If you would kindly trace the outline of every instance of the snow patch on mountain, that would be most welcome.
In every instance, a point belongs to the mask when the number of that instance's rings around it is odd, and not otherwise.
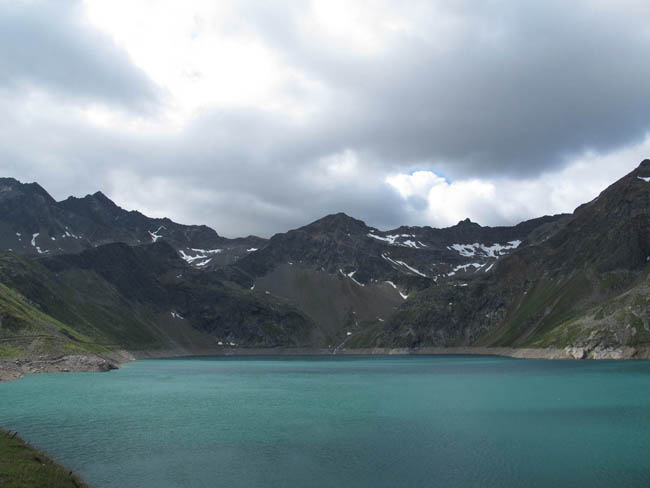
[[[473,267],[477,270],[483,267],[486,263],[481,264],[479,263],[470,263],[462,265],[456,266],[453,270],[454,274],[460,270],[467,271],[469,267]]]
[[[479,254],[489,257],[498,257],[516,248],[521,244],[521,240],[514,240],[504,244],[495,243],[489,246],[481,243],[463,244],[454,244],[446,248],[456,251],[462,256],[467,257],[473,257]]]
[[[41,234],[39,233],[36,233],[32,234],[31,244],[36,250],[39,254],[43,254],[49,252],[48,250],[42,251],[40,247],[36,245],[36,238]]]
[[[148,231],[148,232],[152,239],[152,243],[153,241],[154,243],[163,236],[158,234],[162,229],[166,229],[164,228],[166,227],[161,225],[156,231],[152,232],[153,231]]]
[[[381,256],[384,259],[388,261],[397,266],[399,266],[399,263],[392,259],[384,253],[382,253]]]
[[[365,286],[365,285],[359,282],[353,277],[357,270],[355,270],[351,272],[346,274],[342,269],[339,269],[339,270],[343,275],[348,277],[349,278],[355,283],[360,286]]]
[[[191,248],[191,250],[196,252],[208,254],[214,254],[221,253],[222,251],[222,249],[215,249],[207,250],[205,249]]]
[[[187,263],[192,264],[194,261],[207,258],[208,256],[203,254],[199,254],[194,256],[186,254],[183,250],[179,250],[179,254],[180,254],[182,259],[186,261]]]
[[[368,232],[367,236],[378,240],[386,242],[392,245],[396,242],[394,241],[400,236],[398,235],[389,235],[385,237],[380,236],[369,233]]]
[[[202,260],[206,259],[206,261],[196,263],[196,266],[202,267],[208,264],[212,259],[211,255],[217,254],[222,252],[222,249],[208,249],[190,248],[189,250],[199,254],[193,255],[187,253],[182,249],[178,251],[182,259],[186,261],[189,264]]]
[[[397,263],[405,267],[414,273],[424,277],[427,277],[427,275],[410,266],[402,261],[396,260]]]
[[[409,296],[401,292],[397,286],[391,281],[386,281],[384,282],[390,285],[395,289],[397,290],[400,295],[403,299],[407,299],[408,297]]]
[[[417,249],[419,249],[419,247],[417,243],[416,242],[409,239],[410,240],[406,240],[402,243],[400,243],[406,247],[411,247]]]
[[[387,235],[384,237],[370,233],[368,233],[367,236],[386,243],[392,245],[404,247],[408,247],[418,249],[426,246],[419,241],[413,240],[417,236],[410,234],[401,234]],[[399,242],[399,238],[405,238],[405,241]]]

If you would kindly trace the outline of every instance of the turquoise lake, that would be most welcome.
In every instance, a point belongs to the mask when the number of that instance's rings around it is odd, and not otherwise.
[[[369,357],[353,356],[262,357],[217,357],[137,361],[110,373],[66,373],[29,376],[18,381],[0,384],[0,425],[12,430],[76,471],[96,488],[165,487],[570,487],[650,487],[650,361],[550,361],[468,356]]]

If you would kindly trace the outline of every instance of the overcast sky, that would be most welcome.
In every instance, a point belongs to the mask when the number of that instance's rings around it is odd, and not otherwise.
[[[448,226],[466,217],[485,225],[508,224],[544,214],[570,212],[650,156],[650,4],[647,0],[421,1],[182,1],[114,0],[0,1],[0,175],[41,183],[56,199],[102,191],[122,207],[184,223],[205,223],[227,237],[254,233],[266,237],[340,210],[385,230],[402,224]]]

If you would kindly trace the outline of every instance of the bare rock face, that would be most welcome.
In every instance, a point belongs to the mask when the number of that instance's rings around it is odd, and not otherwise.
[[[63,371],[94,372],[104,372],[116,369],[118,369],[119,366],[113,362],[101,357],[96,356],[76,355],[72,355],[70,356],[65,356],[59,361],[52,363],[51,367]]]
[[[597,348],[590,352],[588,357],[591,359],[630,359],[634,357],[636,353],[636,349],[631,347],[623,347],[619,348]]]
[[[47,373],[58,372],[106,372],[119,368],[119,362],[115,360],[93,355],[67,355],[69,356],[52,357],[22,358],[11,360],[4,360],[0,361],[0,381],[5,381],[17,379],[27,374]],[[129,356],[121,355],[125,359]]]
[[[565,349],[566,355],[574,359],[581,359],[585,358],[586,352],[585,354],[585,349],[581,347],[566,347]]]
[[[51,372],[104,372],[120,368],[116,362],[102,357],[91,355],[70,355],[56,358],[48,358],[44,357],[31,360],[15,360],[24,372],[34,373]]]

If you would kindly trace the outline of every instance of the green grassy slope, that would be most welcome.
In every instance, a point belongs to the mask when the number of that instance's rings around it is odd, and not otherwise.
[[[4,488],[80,488],[88,486],[76,475],[69,470],[55,463],[44,454],[23,441],[15,435],[0,429],[0,485]]]
[[[60,329],[74,332],[89,342],[113,349],[126,349],[134,352],[156,350],[183,349],[190,353],[195,350],[216,348],[218,343],[262,347],[285,346],[310,346],[322,340],[322,335],[313,322],[289,305],[266,295],[261,296],[237,285],[220,279],[213,273],[194,270],[185,263],[168,244],[162,242],[134,249],[124,244],[110,244],[76,254],[36,260],[12,253],[0,253],[0,281],[4,286],[7,304],[18,296],[33,309],[53,319]],[[7,340],[4,347],[13,355],[17,354],[16,343]],[[10,318],[1,329],[9,337]]]
[[[95,343],[88,337],[58,320],[39,310],[23,296],[1,283],[0,284],[0,358],[8,358],[45,355],[50,356],[87,353],[98,354],[108,353],[108,349]]]
[[[69,273],[52,273],[39,262],[11,253],[0,253],[0,281],[3,285],[0,303],[8,319],[2,322],[0,333],[5,336],[5,349],[18,349],[29,357],[39,354],[39,342],[48,342],[48,347],[43,348],[42,353],[48,355],[75,352],[68,343],[62,342],[65,347],[50,347],[53,341],[33,336],[47,335],[56,337],[59,343],[64,338],[70,339],[75,345],[84,344],[84,351],[99,353],[128,344],[138,345],[143,344],[157,346],[162,344],[155,332],[141,325],[147,317],[146,311],[140,310],[123,297],[112,287],[93,273],[82,270],[73,270]],[[21,324],[20,331],[12,331],[12,323]],[[23,335],[24,339],[8,339]]]
[[[592,343],[607,344],[618,346],[645,347],[650,346],[650,274],[644,273],[632,288],[612,298],[601,302],[588,308],[581,313],[577,313],[554,326],[541,331],[527,343],[533,347],[589,347]]]

